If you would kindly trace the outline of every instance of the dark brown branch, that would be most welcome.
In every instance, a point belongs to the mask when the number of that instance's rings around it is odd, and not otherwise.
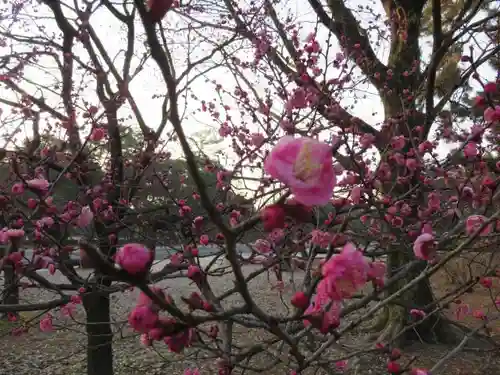
[[[19,312],[48,310],[68,304],[71,300],[70,297],[66,297],[55,300],[52,301],[33,304],[0,304],[0,312],[4,313],[9,312],[15,313]]]

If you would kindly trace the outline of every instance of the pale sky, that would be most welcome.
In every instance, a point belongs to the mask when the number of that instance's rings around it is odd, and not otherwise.
[[[154,60],[150,59],[141,72],[129,83],[129,89],[148,125],[155,129],[161,118],[161,100],[151,98],[155,95],[165,95],[165,86]],[[120,72],[123,60],[123,52],[126,47],[125,32],[121,24],[103,7],[92,15],[90,22],[100,37],[110,58],[114,60]],[[374,126],[383,120],[383,111],[379,97],[366,83],[351,90],[347,90],[341,104],[354,106],[350,112]],[[24,30],[16,22],[12,27],[4,20],[0,25],[0,31],[10,30],[11,32],[26,35],[42,35],[43,32],[51,38],[59,33],[53,19],[42,17],[50,14],[46,7],[35,4],[39,11],[35,15],[28,4],[17,17],[30,27]],[[186,51],[186,28],[188,20],[171,11],[163,22],[174,60],[177,74],[182,72],[187,60]],[[206,82],[214,80],[231,90],[235,85],[235,81],[225,68],[220,67],[207,73],[190,84],[191,92],[200,98],[209,101],[216,97],[213,84]],[[183,123],[185,132],[191,136],[212,128],[217,135],[218,126],[211,120],[210,115],[199,113],[193,114],[199,107],[198,102],[189,99],[181,103],[181,111],[187,115]],[[48,87],[56,81],[59,73],[52,59],[42,58],[38,63],[47,66],[43,70],[31,67],[26,69],[25,77]],[[299,0],[291,0],[286,3],[298,17],[302,26],[301,35],[302,41],[314,28],[316,19],[312,10],[306,2]],[[205,29],[197,38],[198,47],[191,57],[192,61],[204,55],[212,48],[207,41],[200,38],[213,38],[213,34],[208,36]],[[0,103],[3,113],[0,117],[1,132],[12,132],[13,124],[9,123],[9,109]],[[26,85],[29,91],[39,96],[42,91],[47,103],[59,104],[58,92],[53,93],[40,89],[35,90]],[[98,104],[94,91],[93,79],[91,85],[80,97],[88,101],[89,105]],[[137,54],[132,63],[132,73],[137,65],[141,54],[146,51],[141,40],[137,39]],[[385,62],[388,54],[387,42],[374,50],[381,60]],[[205,146],[203,151],[210,153],[220,149],[228,150],[229,139],[210,148]],[[264,87],[255,76],[248,76],[259,93],[263,92]],[[0,89],[0,98],[17,100],[10,92]],[[83,57],[88,60],[83,48],[76,43],[75,54]],[[319,28],[318,40],[326,40],[327,34],[325,28]],[[30,133],[31,124],[20,128],[22,138]],[[236,51],[240,56],[245,57],[252,53],[250,49]],[[367,4],[362,0],[347,2],[354,9],[358,4]],[[373,6],[377,12],[383,12],[379,1],[375,1]],[[1,4],[2,14],[10,10],[10,4]],[[340,51],[334,39],[331,56]],[[142,24],[136,23],[136,34],[143,34]],[[9,49],[0,47],[0,55],[11,53]],[[483,73],[493,78],[494,72],[483,68]],[[430,51],[422,42],[424,59]],[[130,113],[125,106],[120,112],[123,117]],[[172,144],[168,148],[178,155],[178,148]],[[233,110],[231,114],[234,119],[238,117],[237,111]],[[75,83],[81,78],[81,74],[75,74]],[[352,98],[353,92],[358,96],[357,103]],[[20,45],[13,48],[17,51],[25,48]],[[442,152],[447,154],[449,147],[445,147]],[[216,62],[204,64],[206,68]],[[235,108],[234,103],[226,102],[230,106]],[[80,106],[83,102],[79,100],[75,103]],[[207,21],[214,17],[207,15]],[[358,97],[366,93],[366,98]],[[59,129],[61,136],[65,130]],[[197,30],[192,30],[191,35],[195,34]],[[66,3],[73,5],[73,0]],[[128,124],[134,124],[132,119]],[[221,60],[219,55],[216,61]]]

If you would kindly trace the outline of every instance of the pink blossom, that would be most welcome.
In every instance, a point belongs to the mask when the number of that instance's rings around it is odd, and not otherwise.
[[[285,220],[286,216],[284,208],[280,205],[269,205],[264,208],[261,212],[261,217],[265,231],[271,231],[278,228],[283,228],[285,224]]]
[[[386,271],[386,267],[387,268],[385,263],[381,261],[374,261],[369,264],[369,268],[367,277],[368,279],[373,281],[376,285],[381,286],[385,285],[384,284],[384,279]]]
[[[152,341],[149,337],[147,333],[143,333],[142,335],[141,333],[140,340],[141,344],[147,347],[151,346],[152,345]]]
[[[311,231],[311,240],[314,245],[317,245],[322,248],[327,248],[330,244],[332,240],[332,236],[330,233],[315,229]]]
[[[89,138],[90,138],[91,141],[97,141],[95,142],[102,140],[105,136],[106,133],[104,129],[102,128],[94,128],[91,133]]]
[[[123,269],[131,274],[136,274],[141,273],[146,271],[148,266],[152,261],[152,252],[141,244],[129,243],[120,248],[117,253],[115,258],[115,262]]]
[[[24,185],[21,183],[15,183],[12,187],[12,193],[15,195],[20,195],[24,193]]]
[[[194,265],[189,265],[188,268],[187,275],[191,280],[195,280],[199,278],[201,275],[201,270],[198,266]]]
[[[200,238],[200,244],[204,245],[204,246],[208,245],[209,241],[209,239],[208,235],[202,235]]]
[[[346,360],[340,360],[342,361],[337,361],[335,364],[336,369],[340,371],[344,371],[346,370],[348,365],[348,361]]]
[[[314,302],[308,307],[304,313],[305,317],[304,322],[305,326],[311,325],[320,330],[321,333],[326,334],[332,329],[336,328],[339,324],[341,305],[339,301],[332,301],[326,296],[319,293],[314,297]]]
[[[184,257],[183,253],[179,252],[175,253],[170,256],[170,264],[178,266],[179,265],[184,261]]]
[[[47,227],[49,228],[53,226],[55,222],[53,218],[49,216],[45,216],[36,222],[38,228],[43,228]]]
[[[363,148],[369,148],[372,146],[375,141],[375,136],[372,134],[368,134],[366,133],[362,135],[359,140],[360,146]]]
[[[141,292],[138,297],[137,306],[150,306],[150,308],[153,304],[153,301],[143,292]],[[149,289],[162,300],[165,300],[165,294],[161,288],[157,286],[150,286]]]
[[[289,132],[293,132],[295,127],[293,123],[289,120],[285,118],[280,121],[280,126],[284,131]]]
[[[296,89],[295,90],[290,97],[287,103],[287,109],[289,110],[306,108],[307,106],[307,96],[306,91],[304,88],[300,87]]]
[[[340,254],[332,257],[323,265],[322,270],[323,278],[318,285],[318,293],[323,293],[333,300],[339,300],[352,297],[350,296],[367,282],[370,270],[368,262],[360,251],[351,243],[347,243]]]
[[[193,225],[195,229],[200,230],[203,224],[204,218],[201,216],[196,216],[193,221]]]
[[[488,220],[485,216],[479,215],[471,215],[466,219],[465,224],[465,230],[467,235],[471,235],[481,228],[482,224],[486,222]],[[494,224],[490,223],[478,234],[482,236],[490,234],[493,230],[493,225]]]
[[[494,109],[490,107],[486,108],[484,112],[484,117],[485,121],[490,122],[495,122],[500,121],[500,105],[496,105]]]
[[[355,186],[351,191],[351,195],[350,197],[353,203],[356,204],[362,203],[361,202],[363,192],[362,188],[358,186]]]
[[[198,368],[194,368],[196,369],[187,369],[184,371],[184,375],[200,375],[200,372]]]
[[[396,136],[391,139],[391,145],[394,150],[401,150],[406,144],[406,138],[402,135],[400,136]]]
[[[89,205],[86,206],[82,207],[81,211],[79,215],[76,220],[76,225],[81,228],[87,227],[92,221],[94,217],[93,213]]]
[[[259,147],[264,143],[265,139],[264,135],[263,135],[260,133],[252,133],[250,137],[251,142],[255,147]]]
[[[61,315],[65,317],[73,317],[75,312],[76,306],[74,303],[69,303],[61,307],[60,312],[61,310]]]
[[[327,144],[307,137],[295,138],[292,136],[286,136],[280,139],[280,140],[267,157],[264,164],[264,168],[267,173],[289,186],[297,201],[307,206],[320,205],[328,203],[331,197],[333,189],[336,183],[336,178],[332,163],[332,148]]]
[[[464,154],[465,157],[470,158],[476,157],[478,153],[477,144],[478,143],[474,142],[471,141],[466,144],[463,150]]]
[[[8,259],[13,263],[17,263],[21,262],[23,258],[23,254],[21,252],[17,251],[15,252],[13,252],[8,255]]]
[[[417,319],[421,319],[425,318],[426,314],[424,311],[417,309],[411,309],[410,311],[410,315],[415,318]]]
[[[158,314],[149,307],[144,305],[137,306],[129,313],[128,321],[132,328],[136,331],[143,333],[145,333],[153,329],[158,321]]]
[[[40,322],[40,330],[43,332],[51,332],[54,330],[53,325],[52,317],[49,313],[48,315],[41,319]]]
[[[257,239],[253,245],[253,247],[258,253],[262,254],[266,254],[270,252],[271,250],[271,245],[269,242],[269,241],[262,239]]]
[[[45,179],[40,178],[36,178],[31,180],[26,181],[28,187],[39,190],[44,192],[47,191],[50,185],[50,183]]]
[[[300,309],[305,309],[308,307],[309,303],[309,299],[305,293],[301,291],[295,293],[291,300],[292,305]]]
[[[414,253],[416,257],[425,260],[432,260],[435,256],[435,239],[433,235],[429,233],[421,233],[417,238],[414,243],[413,247]]]
[[[26,232],[22,229],[8,229],[6,232],[8,238],[20,238],[24,237],[25,233]]]
[[[487,82],[484,86],[484,92],[487,94],[493,94],[497,92],[497,91],[500,86],[495,82]]]

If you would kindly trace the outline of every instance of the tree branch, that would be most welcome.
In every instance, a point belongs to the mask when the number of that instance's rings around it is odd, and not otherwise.
[[[369,80],[372,85],[379,91],[384,89],[383,79],[379,79],[375,78],[375,73],[379,73],[383,78],[387,68],[377,57],[370,43],[367,31],[361,28],[358,22],[350,9],[348,9],[343,0],[329,0],[328,5],[333,16],[333,18],[327,14],[319,0],[308,0],[323,25],[331,32],[335,35],[341,45],[347,53],[349,58],[353,60]],[[363,59],[358,63],[358,56],[359,52],[363,52]],[[354,47],[355,44],[359,44],[359,48]]]

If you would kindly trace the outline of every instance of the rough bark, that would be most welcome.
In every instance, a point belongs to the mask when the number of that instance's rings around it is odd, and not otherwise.
[[[19,289],[18,282],[14,266],[10,261],[6,261],[3,266],[4,279],[4,283],[3,288],[1,296],[1,304],[19,304]],[[0,250],[0,258],[8,256],[12,252],[17,251],[18,243],[12,243],[7,247]],[[8,314],[2,314],[2,319],[6,319]],[[14,313],[14,315],[18,315],[18,313]]]
[[[112,332],[110,322],[110,302],[108,296],[102,295],[96,292],[91,292],[83,298],[83,303],[87,317],[86,327],[87,337],[87,375],[113,375],[113,362],[112,339]]]

